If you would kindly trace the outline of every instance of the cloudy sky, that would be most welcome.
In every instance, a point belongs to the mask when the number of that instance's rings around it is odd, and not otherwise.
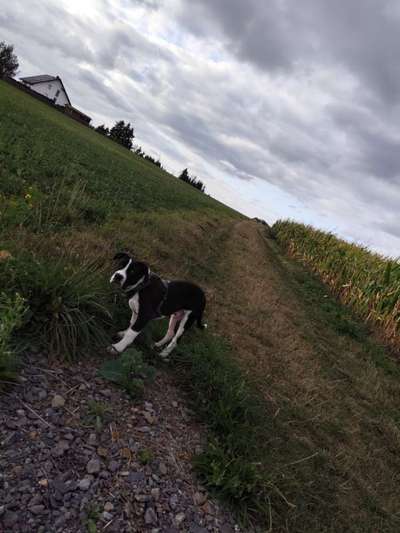
[[[61,75],[73,104],[92,116],[95,124],[123,119],[133,122],[138,143],[161,160],[167,169],[177,174],[184,166],[204,181],[210,194],[250,216],[258,216],[269,221],[288,217],[327,229],[389,255],[400,257],[400,4],[399,0],[146,0],[0,0],[0,39],[13,43],[20,62],[20,75],[50,74]]]

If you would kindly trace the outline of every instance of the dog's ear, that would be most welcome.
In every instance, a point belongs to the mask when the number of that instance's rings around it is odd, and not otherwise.
[[[127,260],[131,259],[130,255],[124,252],[119,252],[115,254],[113,258],[114,261],[119,261],[127,259]]]

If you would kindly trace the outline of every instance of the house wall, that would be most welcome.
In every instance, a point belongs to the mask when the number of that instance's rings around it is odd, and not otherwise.
[[[54,100],[57,105],[65,106],[68,102],[65,92],[60,81],[58,80],[52,80],[54,81],[37,83],[32,85],[29,85],[31,89],[38,93],[43,95],[52,100]]]

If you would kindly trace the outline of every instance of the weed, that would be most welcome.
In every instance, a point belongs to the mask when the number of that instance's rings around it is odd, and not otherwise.
[[[154,378],[155,368],[144,362],[142,354],[134,348],[130,348],[122,353],[118,359],[106,361],[99,370],[99,374],[104,378],[109,380],[123,388],[131,397],[136,399],[142,397],[144,390],[144,385],[146,380],[150,380]]]
[[[143,449],[138,452],[138,458],[140,462],[142,465],[146,465],[150,463],[153,459],[153,455],[150,449]]]
[[[98,432],[101,431],[105,423],[108,419],[111,411],[109,406],[106,403],[93,400],[89,400],[88,405],[88,412],[86,421],[87,425],[93,425]]]

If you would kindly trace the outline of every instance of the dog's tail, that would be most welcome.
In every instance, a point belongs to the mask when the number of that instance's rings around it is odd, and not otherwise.
[[[202,322],[203,313],[203,309],[198,315],[196,320],[196,324],[199,329],[205,329],[208,327],[207,324]]]

